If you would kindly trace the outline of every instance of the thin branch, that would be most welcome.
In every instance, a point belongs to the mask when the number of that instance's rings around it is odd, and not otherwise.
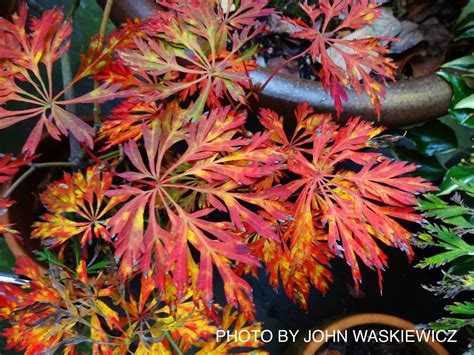
[[[100,27],[99,33],[99,37],[100,47],[102,48],[106,30],[107,24],[109,19],[113,4],[113,0],[107,0],[104,10]],[[93,109],[94,123],[96,129],[100,128],[101,120],[101,116],[100,118],[101,110],[99,103],[94,103]],[[99,84],[97,80],[94,80],[94,90],[98,88]]]
[[[107,0],[104,10],[102,20],[101,22],[99,35],[101,42],[104,38],[105,36],[106,26],[107,28],[107,23],[109,19],[113,4],[113,0]]]
[[[71,68],[70,57],[69,52],[66,52],[61,58],[61,65],[63,85],[64,88],[67,88],[73,77]],[[77,165],[81,159],[82,151],[81,145],[71,132],[69,132],[69,144],[70,150],[69,161]],[[68,19],[73,17],[79,5],[80,0],[73,0],[70,8],[67,15]],[[64,96],[66,100],[70,100],[74,99],[74,88],[71,86],[64,92]],[[74,104],[66,105],[66,110],[76,115],[76,108]]]
[[[78,140],[74,136],[70,131],[69,133],[69,146],[70,148],[69,161],[77,164],[80,160],[82,153],[82,149],[80,144]],[[61,65],[62,73],[63,85],[65,88],[72,79],[72,73],[71,69],[69,51],[61,57]],[[66,100],[70,100],[74,99],[74,88],[70,87],[64,94]],[[66,110],[71,113],[76,114],[76,108],[74,104],[66,104]]]
[[[77,165],[71,162],[48,162],[46,163],[36,163],[30,164],[30,168],[17,179],[7,190],[1,197],[2,199],[7,198],[11,195],[18,186],[23,182],[34,172],[38,169],[42,168],[59,167],[73,167]]]

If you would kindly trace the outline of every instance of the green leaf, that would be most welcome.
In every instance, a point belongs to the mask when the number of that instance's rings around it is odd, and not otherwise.
[[[5,271],[12,271],[15,266],[15,258],[8,247],[4,239],[5,238],[0,238],[0,270]]]
[[[442,179],[446,172],[446,170],[439,162],[436,157],[430,157],[422,154],[416,150],[408,149],[402,146],[396,146],[396,153],[400,159],[410,161],[414,163],[418,166],[417,170],[414,173],[418,176],[420,176],[430,181],[434,181]]]
[[[474,303],[472,302],[463,303],[459,302],[455,302],[454,304],[447,307],[447,308],[451,313],[456,314],[463,314],[474,315]]]
[[[205,88],[200,94],[199,98],[194,102],[188,112],[189,118],[191,122],[195,122],[199,120],[201,117],[203,113],[205,106],[206,101],[209,95],[212,85],[212,81],[208,79],[208,82]]]
[[[474,181],[474,167],[470,166],[454,166],[448,170],[443,181],[439,187],[440,191],[437,195],[446,195],[451,193],[459,188],[459,184],[457,181],[458,179],[461,184],[464,184],[470,183]]]
[[[474,109],[474,94],[471,94],[471,95],[463,99],[459,102],[458,102],[454,108],[457,110],[460,109]]]
[[[461,125],[471,128],[474,128],[474,115],[472,110],[467,108],[455,108],[459,103],[468,97],[474,94],[474,89],[469,86],[463,77],[447,72],[441,71],[437,73],[450,83],[453,89],[453,96],[452,101],[450,105],[449,112],[450,116]]]
[[[474,55],[468,55],[446,63],[441,66],[441,68],[447,68],[459,70],[464,71],[470,71],[474,70]]]
[[[452,230],[443,226],[430,225],[426,228],[436,236],[439,241],[437,246],[450,250],[451,249],[460,249],[467,255],[474,250],[474,246],[468,244],[459,236]]]
[[[459,18],[458,18],[456,26],[458,31],[463,30],[470,28],[474,26],[474,0],[470,0],[466,6],[463,9]]]
[[[474,28],[471,28],[469,29],[460,35],[455,38],[455,41],[461,41],[459,40],[469,39],[473,37],[474,37]]]
[[[458,249],[440,253],[435,255],[431,257],[426,258],[417,265],[422,268],[429,267],[431,268],[440,267],[461,257],[466,255],[466,251]]]
[[[466,127],[470,128],[474,128],[474,115],[472,112],[468,112],[468,110],[459,110],[449,109],[448,111],[451,117],[460,124]]]
[[[450,83],[453,89],[453,97],[451,107],[454,108],[456,104],[465,98],[471,95],[474,91],[466,82],[462,77],[454,74],[443,71],[439,71],[438,74]]]
[[[456,182],[459,186],[459,190],[466,192],[469,195],[473,197],[474,197],[474,183],[464,182],[460,181],[456,181]]]
[[[110,262],[106,260],[104,260],[96,263],[86,268],[88,273],[93,272],[98,270],[103,269],[109,266],[110,266]]]
[[[435,330],[447,330],[458,329],[467,326],[472,326],[474,325],[474,321],[473,319],[469,319],[447,318],[441,318],[443,319],[436,321],[438,322],[429,323],[430,327]]]
[[[54,265],[58,266],[67,270],[73,274],[76,275],[78,274],[73,270],[68,267],[63,263],[57,259],[55,255],[49,250],[47,249],[43,249],[45,250],[38,251],[37,254],[37,259],[40,261],[46,261],[51,264]]]
[[[406,137],[410,139],[415,143],[416,147],[419,152],[428,156],[432,156],[438,154],[448,153],[454,151],[458,148],[456,134],[450,127],[439,121],[433,121],[428,124],[422,125],[409,130]]]
[[[444,218],[443,221],[447,224],[453,225],[454,226],[468,229],[473,228],[474,228],[474,224],[470,222],[463,216],[459,215],[460,216],[455,216],[447,218]]]
[[[466,207],[458,206],[450,206],[448,205],[444,208],[439,208],[435,210],[433,210],[427,213],[428,218],[429,217],[437,217],[441,219],[456,217],[461,216],[468,213],[468,209]]]
[[[421,200],[420,203],[419,210],[426,211],[425,215],[428,217],[432,217],[441,219],[444,223],[464,228],[473,228],[474,226],[464,217],[469,214],[470,210],[466,207],[458,205],[451,205],[447,203],[441,199],[437,196],[432,194],[425,194],[425,200]]]
[[[431,245],[445,249],[446,251],[427,258],[426,258],[418,264],[418,267],[424,268],[427,267],[439,267],[464,256],[474,255],[474,247],[465,242],[460,236],[456,235],[454,231],[443,226],[429,225],[425,227],[431,235],[435,237],[432,241]],[[429,240],[424,237],[424,245],[429,245]]]

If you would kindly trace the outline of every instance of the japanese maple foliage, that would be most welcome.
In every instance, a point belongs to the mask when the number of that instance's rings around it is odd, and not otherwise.
[[[273,10],[264,8],[266,1],[242,1],[231,13],[229,8],[224,8],[224,3],[204,0],[161,2],[167,9],[155,11],[145,22],[142,29],[147,35],[143,38],[135,37],[135,45],[119,51],[119,56],[123,63],[134,71],[144,71],[151,75],[160,77],[156,83],[141,88],[154,99],[164,99],[177,94],[183,101],[198,92],[198,97],[189,108],[189,117],[194,121],[200,118],[206,104],[213,108],[219,106],[224,98],[242,103],[246,102],[244,89],[249,87],[250,80],[246,72],[255,67],[251,57],[257,48],[250,48],[241,53],[245,47],[251,45],[250,41],[263,29],[262,25],[255,27],[258,23],[257,18],[270,14]],[[195,9],[199,9],[199,16],[195,16]]]
[[[344,86],[351,85],[359,95],[363,89],[370,98],[371,103],[375,106],[376,112],[380,117],[380,97],[383,97],[383,84],[387,77],[393,80],[395,66],[391,59],[385,56],[389,53],[387,46],[381,43],[394,39],[388,38],[338,38],[338,33],[349,30],[356,30],[371,24],[380,16],[381,12],[377,0],[363,0],[359,1],[347,0],[322,0],[316,5],[300,4],[309,19],[309,24],[299,19],[285,19],[298,29],[291,36],[309,41],[310,45],[304,53],[308,50],[313,61],[322,64],[319,73],[324,88],[329,91],[334,100],[336,110],[340,113],[342,109],[342,100],[348,101]],[[370,73],[377,74],[383,83],[378,82]],[[332,57],[330,51],[334,52]],[[336,60],[340,58],[340,63]]]
[[[0,157],[0,183],[5,183],[9,182],[14,175],[24,166],[31,163],[37,156],[29,157],[19,156],[15,158],[10,154],[6,154]]]
[[[109,213],[124,200],[120,198],[106,198],[105,193],[111,188],[113,175],[109,172],[100,172],[96,165],[87,169],[86,173],[79,172],[71,176],[65,172],[63,180],[56,181],[48,186],[40,196],[42,204],[47,208],[48,212],[41,216],[39,221],[33,225],[34,229],[32,235],[43,239],[44,245],[55,247],[78,235],[80,243],[84,245],[94,238],[100,238],[106,241],[111,241],[108,227]]]
[[[0,198],[0,217],[7,213],[7,209],[13,205],[14,201],[9,198],[7,188],[11,182],[13,176],[19,172],[21,168],[30,164],[38,156],[25,157],[21,155],[15,158],[10,154],[7,154],[0,156],[0,184],[5,184],[4,190],[0,189],[1,193]],[[0,234],[9,233],[16,233],[10,224],[7,224],[0,222]]]
[[[113,270],[105,270],[95,275],[90,275],[92,268],[87,266],[82,259],[74,271],[62,266],[53,266],[48,277],[42,275],[37,264],[26,258],[19,258],[16,273],[31,280],[21,285],[0,284],[0,318],[9,320],[13,325],[2,333],[8,338],[6,349],[15,348],[31,355],[35,354],[52,353],[61,348],[64,354],[76,354],[75,345],[83,343],[91,344],[92,352],[96,354],[126,354],[133,350],[129,347],[137,345],[134,354],[163,354],[170,353],[173,346],[177,346],[185,352],[197,343],[203,354],[229,350],[235,347],[244,348],[252,348],[260,346],[260,342],[256,341],[223,343],[215,339],[217,327],[207,318],[204,308],[188,300],[177,305],[174,311],[161,301],[151,277],[142,277],[138,295],[129,292],[129,284],[120,284],[113,275]],[[248,325],[243,317],[238,315],[228,307],[223,308],[216,306],[222,315],[224,329],[244,329],[256,331],[260,330],[260,324]],[[113,336],[111,330],[115,331]]]
[[[293,176],[292,181],[278,188],[287,192],[286,200],[291,202],[292,220],[288,223],[281,224],[279,228],[282,246],[274,245],[270,242],[263,242],[257,237],[250,238],[249,242],[266,261],[271,272],[270,282],[278,286],[278,269],[287,294],[305,306],[309,291],[308,284],[312,284],[323,292],[327,289],[331,277],[326,267],[331,256],[343,256],[350,266],[357,290],[361,281],[358,257],[370,269],[383,270],[387,265],[386,257],[376,242],[378,240],[387,245],[399,248],[411,256],[413,252],[408,242],[411,235],[397,220],[417,221],[421,218],[413,206],[417,204],[415,195],[433,188],[420,178],[402,176],[415,170],[415,165],[391,160],[377,152],[368,151],[373,145],[370,141],[384,130],[368,122],[352,119],[345,127],[339,127],[326,115],[315,114],[307,104],[301,104],[296,111],[296,128],[289,138],[284,130],[283,119],[265,108],[260,115],[260,122],[272,132],[272,140],[286,155],[287,171]],[[270,250],[271,258],[265,255],[266,250]]]
[[[246,126],[250,96],[260,92],[250,84],[248,72],[255,67],[256,37],[264,34],[265,18],[274,12],[265,1],[173,1],[160,2],[162,8],[143,21],[130,21],[104,39],[101,33],[93,39],[72,82],[58,89],[51,70],[68,49],[72,20],[65,20],[58,8],[28,22],[25,4],[11,21],[0,19],[0,129],[25,120],[37,120],[20,157],[0,156],[0,184],[10,184],[13,177],[19,185],[29,174],[21,175],[20,168],[73,168],[67,172],[52,170],[39,197],[42,207],[31,234],[43,243],[38,257],[49,264],[46,274],[31,260],[19,259],[17,273],[29,279],[22,285],[0,284],[0,317],[13,323],[4,333],[10,346],[30,354],[60,350],[74,354],[78,343],[88,343],[95,354],[140,354],[200,351],[204,354],[262,345],[257,341],[219,343],[213,336],[217,329],[245,329],[258,332],[253,301],[247,273],[256,276],[259,267],[267,269],[271,286],[282,287],[291,299],[305,308],[312,288],[325,293],[333,279],[330,261],[338,256],[347,260],[357,289],[362,280],[360,264],[380,272],[389,264],[381,245],[399,248],[411,256],[408,238],[412,235],[399,221],[418,221],[415,195],[433,188],[420,178],[408,176],[416,166],[385,157],[377,148],[376,139],[383,129],[356,117],[343,125],[301,103],[295,111],[296,126],[292,132],[275,112],[263,108],[257,119],[262,130],[249,132]],[[391,76],[392,65],[378,39],[346,40],[337,36],[342,29],[356,30],[372,22],[381,13],[374,1],[323,0],[317,5],[302,5],[310,23],[290,19],[298,29],[292,36],[312,42],[298,56],[308,53],[320,64],[322,84],[331,91],[339,111],[346,84],[365,91],[378,108],[382,87],[368,72]],[[55,140],[71,134],[83,145],[77,160],[37,164],[35,151],[45,129]],[[68,110],[71,104],[94,103],[95,128]],[[95,88],[71,100],[63,97],[70,87],[87,77],[95,79]],[[0,214],[13,204],[10,191],[0,196]],[[335,64],[327,54],[331,48],[342,56],[346,67]],[[226,306],[216,304],[216,287],[223,287]],[[11,233],[14,226],[0,224],[0,233]],[[113,108],[108,111],[98,104],[107,101]]]
[[[0,130],[25,120],[38,119],[36,124],[23,148],[23,152],[27,155],[33,155],[40,140],[44,129],[54,138],[59,140],[61,135],[66,136],[70,133],[79,141],[92,148],[94,129],[73,113],[65,109],[65,105],[92,103],[98,103],[122,96],[117,92],[119,86],[106,83],[84,95],[70,100],[64,98],[65,92],[75,83],[86,76],[94,73],[98,68],[94,68],[111,52],[110,48],[100,52],[87,65],[83,65],[71,83],[58,93],[54,93],[53,72],[53,64],[60,59],[69,48],[72,29],[72,24],[71,20],[65,20],[61,10],[57,9],[47,11],[39,18],[32,18],[27,27],[27,8],[24,3],[17,14],[13,15],[12,23],[4,18],[0,19],[0,41],[1,45],[0,54],[2,77],[0,83]],[[23,109],[10,109],[3,107],[14,102],[29,106]]]
[[[135,169],[118,174],[127,181],[133,181],[108,192],[108,196],[129,198],[128,202],[111,218],[112,233],[117,235],[117,255],[122,257],[121,268],[121,277],[127,277],[133,273],[135,264],[140,261],[142,270],[147,270],[154,264],[157,285],[164,291],[164,280],[167,273],[172,273],[178,299],[182,297],[187,284],[191,281],[196,295],[200,295],[206,304],[213,301],[213,265],[217,269],[224,282],[227,301],[235,306],[239,305],[250,318],[254,310],[249,297],[251,290],[247,282],[234,273],[231,262],[236,261],[248,264],[257,264],[258,260],[249,254],[241,235],[248,225],[250,229],[263,237],[278,240],[272,226],[256,213],[254,209],[264,209],[275,218],[282,220],[291,217],[280,203],[267,195],[271,191],[252,192],[251,185],[259,179],[269,176],[281,169],[283,156],[270,145],[269,133],[256,134],[248,138],[242,136],[239,131],[245,122],[245,113],[231,111],[227,108],[215,109],[195,124],[185,119],[186,115],[175,108],[169,108],[170,112],[154,123],[151,128],[143,126],[144,144],[147,160],[143,160],[137,144],[132,140],[124,146],[125,152]],[[170,159],[168,154],[173,153],[172,148],[181,141],[187,147],[179,156]],[[211,218],[214,211],[224,212],[227,217],[222,220]],[[190,249],[191,244],[201,256],[195,262]]]

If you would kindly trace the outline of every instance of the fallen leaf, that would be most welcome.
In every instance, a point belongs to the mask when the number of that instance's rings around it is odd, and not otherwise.
[[[390,48],[392,53],[403,53],[410,49],[414,47],[424,40],[424,36],[422,32],[419,28],[419,25],[410,21],[402,21],[401,24],[402,29],[398,37],[398,41],[392,43]]]

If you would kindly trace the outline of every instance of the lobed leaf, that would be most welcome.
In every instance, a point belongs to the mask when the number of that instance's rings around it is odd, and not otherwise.
[[[374,22],[380,16],[381,11],[377,2],[372,0],[357,1],[347,0],[325,0],[316,5],[300,4],[310,21],[309,25],[299,19],[295,20],[284,18],[298,29],[291,37],[307,40],[311,43],[307,50],[313,62],[321,63],[319,74],[324,88],[329,91],[334,100],[335,108],[339,114],[342,110],[342,100],[347,101],[347,95],[343,86],[352,86],[359,95],[362,93],[361,81],[365,93],[369,97],[379,117],[381,107],[380,98],[384,98],[383,84],[387,77],[393,80],[395,66],[391,59],[387,57],[389,50],[383,43],[391,38],[363,38],[351,39],[337,38],[337,34],[342,31],[359,29]],[[370,75],[371,72],[381,77],[382,83],[379,82]],[[336,57],[340,60],[341,64],[336,61]],[[333,55],[328,54],[332,51]]]
[[[123,178],[132,182],[132,186],[123,184],[117,189],[109,191],[106,195],[126,197],[128,201],[111,220],[112,234],[117,234],[116,255],[121,258],[121,274],[123,278],[130,275],[137,264],[144,271],[154,264],[157,286],[163,290],[165,277],[170,273],[176,289],[176,298],[181,299],[188,284],[192,280],[194,295],[208,305],[213,299],[213,272],[214,266],[224,281],[227,300],[230,304],[241,307],[243,312],[251,317],[253,310],[249,297],[251,289],[247,282],[235,273],[233,262],[257,265],[257,260],[249,254],[241,234],[245,230],[252,230],[267,238],[279,240],[273,229],[254,209],[265,209],[273,216],[279,219],[289,218],[288,212],[278,201],[269,199],[264,192],[252,193],[248,188],[256,181],[279,170],[282,155],[269,145],[269,136],[265,134],[247,138],[240,135],[239,131],[245,122],[245,114],[221,108],[214,110],[196,123],[191,123],[177,111],[163,115],[161,120],[153,122],[150,128],[143,126],[143,135],[146,159],[144,160],[137,144],[133,140],[126,144],[124,150],[135,170],[119,174]],[[169,161],[166,154],[175,146],[184,143],[186,147],[180,156]],[[190,250],[196,250],[199,255],[198,262]],[[228,217],[221,219],[217,211],[224,212]]]
[[[292,174],[292,181],[282,185],[279,197],[291,204],[292,220],[280,227],[283,246],[273,245],[268,242],[250,241],[255,253],[264,259],[271,273],[272,284],[278,285],[278,273],[289,296],[305,306],[310,284],[324,291],[332,277],[326,268],[331,255],[344,257],[349,265],[357,288],[361,280],[359,260],[370,268],[381,270],[387,266],[387,258],[376,241],[399,248],[411,255],[412,251],[408,241],[411,235],[397,220],[419,221],[421,217],[412,206],[417,204],[415,194],[431,190],[432,186],[419,178],[407,177],[403,175],[413,171],[416,167],[407,163],[389,160],[380,154],[369,150],[371,140],[383,130],[370,123],[354,119],[342,128],[334,124],[327,115],[314,114],[306,103],[296,109],[296,127],[293,134],[286,135],[283,125],[283,121],[270,111],[262,110],[260,120],[265,127],[272,130],[272,141],[286,153],[287,170]]]
[[[110,188],[112,184],[112,174],[108,172],[100,172],[98,166],[87,168],[85,174],[78,172],[73,175],[65,173],[63,179],[50,184],[40,196],[41,201],[48,211],[40,217],[40,221],[34,222],[32,236],[42,239],[43,243],[50,247],[56,247],[77,236],[82,246],[96,238],[111,242],[110,232],[108,226],[111,213],[124,199],[119,197],[108,198],[104,195]]]

